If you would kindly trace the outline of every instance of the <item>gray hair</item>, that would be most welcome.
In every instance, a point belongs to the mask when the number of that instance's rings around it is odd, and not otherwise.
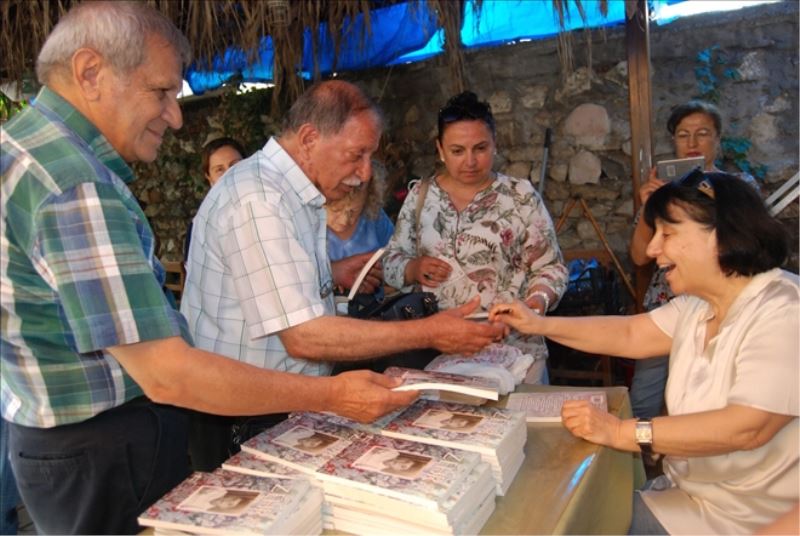
[[[327,136],[339,133],[350,118],[364,111],[369,111],[373,113],[378,121],[381,129],[383,128],[383,116],[377,105],[358,87],[350,83],[339,80],[330,80],[314,84],[303,93],[290,108],[283,126],[283,132],[295,132],[304,124],[311,124],[322,134]]]
[[[180,57],[184,66],[191,60],[191,48],[187,39],[166,16],[157,10],[139,2],[117,1],[83,2],[71,9],[56,25],[45,42],[37,58],[36,71],[39,83],[48,84],[55,72],[69,72],[71,59],[74,53],[81,48],[90,48],[102,55],[119,74],[127,74],[142,64],[145,58],[145,43],[148,36],[158,35],[168,42]]]

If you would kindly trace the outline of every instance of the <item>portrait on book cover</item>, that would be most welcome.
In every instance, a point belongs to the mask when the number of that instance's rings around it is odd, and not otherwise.
[[[433,461],[431,457],[414,453],[381,447],[372,447],[352,464],[354,468],[398,477],[411,480],[417,479],[425,468]]]
[[[313,455],[317,455],[322,453],[327,449],[337,444],[341,439],[335,436],[317,431],[303,426],[297,426],[275,438],[274,442],[281,445]]]
[[[484,416],[450,411],[448,410],[431,409],[426,411],[412,423],[413,425],[425,428],[437,429],[461,433],[471,433],[484,420]]]
[[[245,513],[259,495],[258,491],[239,489],[226,488],[215,486],[202,486],[179,505],[177,509],[194,512],[204,512],[229,516],[238,517]]]

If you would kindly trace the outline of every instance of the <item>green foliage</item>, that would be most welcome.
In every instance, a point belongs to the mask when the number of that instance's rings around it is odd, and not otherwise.
[[[724,161],[732,162],[737,168],[749,174],[758,179],[764,181],[768,167],[762,164],[753,164],[747,159],[747,154],[752,144],[749,139],[741,137],[722,137],[721,144]]]
[[[699,66],[694,68],[699,92],[698,98],[710,102],[719,103],[722,95],[722,85],[725,80],[736,81],[742,79],[738,69],[726,67],[729,61],[726,52],[718,45],[714,45],[699,52],[696,57]],[[722,158],[723,162],[730,162],[740,170],[749,174],[760,180],[764,180],[768,167],[762,164],[752,163],[746,157],[753,143],[749,139],[742,137],[726,137],[721,137]]]
[[[16,102],[0,91],[0,124],[4,123],[12,118],[17,113],[27,106],[27,102]]]
[[[155,232],[161,239],[161,256],[167,259],[180,259],[182,239],[188,223],[194,215],[209,187],[201,168],[201,152],[205,143],[217,137],[228,136],[241,142],[249,154],[262,147],[269,137],[278,132],[278,127],[267,115],[271,89],[252,90],[237,95],[235,86],[225,91],[220,97],[189,100],[182,103],[184,126],[176,132],[168,131],[165,135],[157,160],[150,164],[137,163],[133,166],[137,179],[131,185],[132,190],[142,204]]]

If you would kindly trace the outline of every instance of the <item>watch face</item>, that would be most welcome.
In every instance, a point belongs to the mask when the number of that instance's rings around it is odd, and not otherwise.
[[[635,434],[637,443],[652,443],[652,426],[651,422],[637,422],[635,428]]]

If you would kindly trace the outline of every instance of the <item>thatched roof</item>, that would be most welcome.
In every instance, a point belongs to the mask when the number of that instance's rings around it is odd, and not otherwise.
[[[369,32],[370,9],[397,3],[402,0],[145,0],[166,14],[185,34],[192,45],[195,59],[208,61],[232,45],[256,55],[261,38],[265,35],[272,36],[275,48],[275,62],[274,69],[276,86],[290,97],[299,93],[301,82],[293,73],[302,53],[303,28],[317,28],[321,22],[327,23],[338,49],[343,21],[362,13]],[[0,79],[21,82],[32,77],[36,56],[45,39],[58,20],[78,0],[3,0],[0,4],[2,31],[0,35],[0,50],[3,60],[0,70]],[[446,36],[445,53],[453,75],[454,90],[463,85],[463,61],[460,31],[465,0],[425,0],[429,9],[436,14]],[[585,21],[581,0],[551,0],[563,26],[568,4],[574,4]],[[606,0],[600,0],[601,12],[606,13]]]

